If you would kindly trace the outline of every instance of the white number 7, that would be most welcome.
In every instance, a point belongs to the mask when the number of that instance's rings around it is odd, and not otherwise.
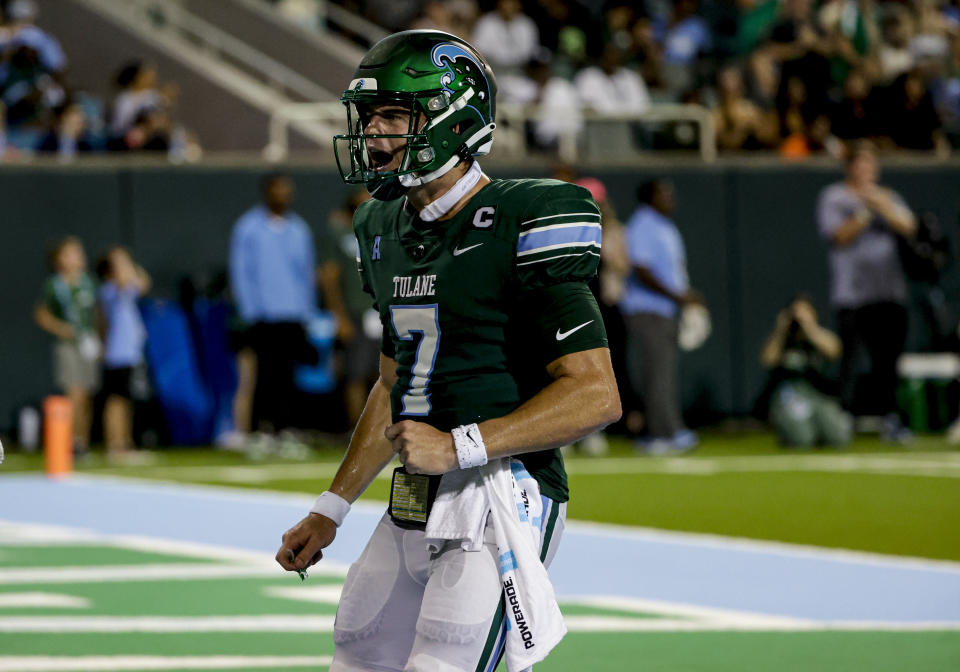
[[[423,416],[428,415],[431,409],[429,388],[430,378],[434,368],[441,334],[439,324],[437,303],[426,305],[394,305],[390,307],[392,325],[400,340],[409,341],[414,339],[414,334],[420,334],[420,341],[417,346],[416,354],[407,391],[402,396],[402,411],[403,415]]]

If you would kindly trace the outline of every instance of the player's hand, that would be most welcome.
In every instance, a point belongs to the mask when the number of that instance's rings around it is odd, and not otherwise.
[[[390,442],[407,472],[413,474],[442,474],[457,468],[459,464],[453,438],[450,433],[443,432],[425,423],[406,420],[386,427],[385,436]]]
[[[319,561],[322,557],[322,549],[328,546],[336,536],[337,525],[330,519],[320,514],[311,513],[283,534],[281,546],[276,555],[276,560],[285,570],[292,571],[303,570]]]

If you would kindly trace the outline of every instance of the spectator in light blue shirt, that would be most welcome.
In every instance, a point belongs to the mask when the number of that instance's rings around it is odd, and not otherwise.
[[[151,279],[144,269],[135,263],[125,248],[117,246],[110,249],[98,266],[98,272],[103,282],[98,293],[100,309],[104,328],[103,391],[106,396],[104,411],[104,434],[108,459],[115,460],[129,457],[133,442],[133,405],[135,376],[143,374],[144,350],[146,331],[137,305],[138,299],[150,289]]]
[[[265,176],[261,182],[263,203],[252,208],[238,219],[232,233],[229,264],[232,290],[240,317],[248,326],[245,339],[256,355],[258,365],[253,400],[253,424],[263,431],[281,430],[292,426],[295,404],[294,369],[297,362],[311,359],[304,326],[315,310],[315,269],[313,236],[305,221],[290,209],[294,195],[294,183],[288,175],[276,173]]]
[[[672,93],[679,94],[696,86],[695,70],[698,59],[707,54],[712,48],[712,37],[709,26],[703,18],[697,15],[699,4],[698,0],[677,0],[673,5],[670,22],[665,28],[662,39],[663,59],[662,73],[667,87]]]
[[[679,0],[674,6],[671,24],[666,30],[663,41],[663,58],[666,63],[674,63],[686,65],[693,65],[699,56],[709,51],[712,46],[712,36],[709,28],[705,20],[697,14],[699,4],[697,0]]]
[[[677,381],[677,343],[678,313],[684,304],[703,303],[701,296],[689,287],[684,245],[678,229],[669,217],[674,207],[673,189],[670,183],[658,179],[644,184],[637,190],[640,206],[627,222],[625,238],[631,269],[626,289],[619,305],[627,327],[627,361],[631,384],[644,405],[647,437],[640,444],[649,453],[682,452],[696,446],[697,436],[684,427],[680,411]]]
[[[38,12],[37,6],[34,0],[14,0],[8,5],[7,12],[10,23],[8,37],[5,41],[7,47],[28,46],[36,51],[45,70],[52,74],[59,74],[66,68],[67,60],[59,41],[52,35],[35,25]]]

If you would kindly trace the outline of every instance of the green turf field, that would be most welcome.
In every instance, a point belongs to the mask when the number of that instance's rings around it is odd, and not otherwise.
[[[148,528],[136,545],[122,539],[6,538],[0,525],[0,672],[143,669],[186,670],[326,670],[332,654],[332,626],[343,570],[314,568],[306,582],[278,572],[268,556],[227,560],[215,553],[177,552],[162,544],[150,546]],[[783,451],[768,435],[730,436],[713,433],[692,455],[672,458],[637,457],[628,443],[614,440],[610,455],[600,459],[568,454],[573,498],[568,508],[571,519],[715,534],[946,560],[960,560],[960,536],[956,532],[960,503],[960,454],[937,438],[920,438],[911,447],[893,447],[868,438],[843,451]],[[561,602],[570,633],[548,660],[535,668],[541,672],[597,671],[732,672],[750,671],[952,672],[960,669],[960,630],[954,628],[839,629],[757,625],[731,627],[704,614],[600,597]],[[76,466],[80,473],[313,494],[325,489],[339,462],[340,448],[325,445],[304,461],[252,460],[237,454],[201,449],[156,450],[151,465],[109,467],[97,453]],[[42,457],[11,453],[0,471],[0,489],[4,473],[41,471]],[[380,478],[364,498],[384,501],[389,481]]]
[[[217,669],[228,671],[326,669],[332,653],[331,631],[342,578],[315,570],[305,584],[264,564],[229,563],[190,556],[143,551],[102,543],[0,546],[0,670],[18,672],[17,660],[31,662],[24,670]],[[947,672],[960,665],[960,632],[713,632],[696,618],[571,603],[561,604],[571,632],[539,670],[550,672],[617,672],[626,670],[740,672],[744,670],[892,672],[914,671]],[[168,571],[163,577],[130,579],[123,571],[138,567],[144,578],[159,567]],[[48,558],[69,558],[72,564],[37,562]],[[44,668],[36,658],[39,652],[51,666]]]

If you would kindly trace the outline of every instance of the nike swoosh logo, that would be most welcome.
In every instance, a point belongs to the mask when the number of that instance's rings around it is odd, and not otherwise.
[[[575,332],[592,323],[595,320],[591,320],[573,328],[566,332],[562,332],[558,329],[556,336],[556,340],[561,341],[563,340]]]
[[[480,246],[485,243],[479,243],[477,244],[463,248],[459,248],[455,247],[453,251],[453,256],[458,256],[470,250]]]

